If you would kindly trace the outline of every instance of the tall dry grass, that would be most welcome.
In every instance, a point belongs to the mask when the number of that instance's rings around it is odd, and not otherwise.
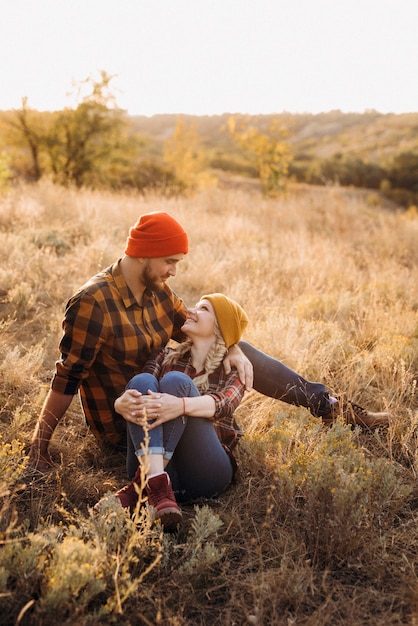
[[[280,199],[265,199],[255,191],[210,189],[193,198],[174,199],[60,189],[47,183],[13,190],[0,199],[0,471],[0,624],[217,624],[386,626],[418,623],[417,551],[417,439],[418,407],[416,385],[418,366],[418,217],[413,208],[407,213],[379,205],[374,197],[337,188],[296,188]],[[191,249],[171,285],[191,305],[206,291],[223,291],[243,304],[251,320],[245,339],[312,379],[325,382],[333,394],[345,393],[354,401],[375,410],[388,409],[395,415],[389,428],[366,434],[339,424],[327,431],[307,411],[250,392],[236,414],[247,434],[239,450],[240,480],[218,500],[185,507],[185,523],[177,536],[166,536],[151,527],[143,510],[132,521],[110,500],[101,517],[91,511],[98,498],[125,483],[124,459],[103,454],[86,428],[76,399],[54,435],[52,450],[58,468],[44,476],[27,471],[25,451],[55,365],[64,302],[79,285],[122,254],[129,226],[144,212],[165,209],[187,226]]]

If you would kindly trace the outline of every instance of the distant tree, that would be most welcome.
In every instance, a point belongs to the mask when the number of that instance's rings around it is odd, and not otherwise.
[[[10,158],[8,154],[3,150],[0,154],[0,192],[1,192],[7,189],[11,178]]]
[[[68,107],[61,111],[49,114],[40,113],[29,108],[27,98],[23,98],[21,108],[15,112],[15,118],[9,123],[15,132],[14,145],[27,148],[31,157],[31,166],[29,172],[31,179],[36,181],[45,173],[51,173],[55,181],[65,185],[74,184],[79,187],[86,184],[94,186],[103,178],[102,173],[103,168],[108,169],[110,162],[118,158],[122,144],[127,145],[123,132],[125,121],[124,112],[116,106],[115,98],[110,88],[111,76],[102,70],[98,81],[90,77],[85,80],[75,84],[75,96],[78,103],[74,108]]]
[[[306,182],[317,184],[338,184],[344,186],[352,186],[362,188],[366,188],[379,189],[381,182],[386,174],[385,170],[377,164],[364,162],[361,158],[354,154],[337,152],[331,157],[313,163],[306,175]]]
[[[77,85],[80,94],[86,87],[90,89],[75,109],[67,108],[57,114],[55,122],[45,137],[45,146],[49,156],[50,164],[55,180],[63,184],[75,184],[78,188],[85,184],[95,185],[100,176],[100,171],[107,163],[122,141],[122,131],[124,124],[124,114],[115,104],[115,99],[109,88],[109,84],[112,78],[105,72],[101,72],[100,80],[96,81],[90,77]]]
[[[114,178],[115,182],[112,186],[116,188],[133,188],[142,192],[151,191],[167,196],[182,194],[183,188],[179,185],[174,172],[170,169],[153,161],[146,161],[142,160],[136,164],[131,162],[130,166],[119,170],[119,175]]]
[[[164,147],[164,160],[168,167],[174,172],[179,189],[188,190],[194,190],[199,184],[199,177],[204,167],[204,158],[199,136],[196,127],[194,123],[187,125],[181,115],[177,119],[176,126],[173,135],[166,140]]]
[[[397,204],[405,207],[409,207],[418,205],[418,152],[409,151],[397,154],[392,160],[387,167],[387,172],[384,180],[382,180],[380,188],[383,194]]]
[[[410,152],[403,152],[394,157],[390,166],[388,178],[391,184],[392,188],[406,189],[414,192],[418,192],[418,152],[408,151]]]
[[[263,190],[269,195],[285,188],[289,172],[289,166],[292,159],[291,146],[287,139],[290,133],[278,119],[274,119],[270,122],[266,131],[262,132],[252,118],[240,116],[231,116],[228,120],[227,125],[231,136],[234,140],[246,153],[250,161],[256,167]]]
[[[30,165],[27,172],[28,177],[32,180],[36,181],[40,179],[42,175],[41,157],[41,153],[44,137],[44,128],[42,115],[28,107],[28,100],[25,96],[22,100],[21,108],[15,111],[15,117],[9,123],[12,129],[12,140],[17,147],[27,147],[30,157]]]

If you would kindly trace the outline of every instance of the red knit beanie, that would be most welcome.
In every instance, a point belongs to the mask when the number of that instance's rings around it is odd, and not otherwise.
[[[188,240],[187,235],[183,228],[175,219],[165,212],[152,212],[141,216],[136,224],[130,229],[125,253],[130,256],[140,258],[153,258],[162,257],[173,254],[187,254],[188,250]]]

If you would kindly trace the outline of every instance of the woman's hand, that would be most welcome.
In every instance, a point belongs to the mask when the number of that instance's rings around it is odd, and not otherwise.
[[[183,414],[183,399],[169,394],[149,391],[148,392],[147,396],[143,396],[142,400],[148,423],[148,429],[151,430],[160,425],[176,418]],[[152,419],[152,423],[148,422]]]
[[[115,411],[124,417],[125,420],[144,426],[147,425],[150,430],[163,423],[174,419],[182,414],[183,410],[183,403],[182,399],[172,395],[158,392],[148,391],[147,395],[143,395],[137,390],[131,389],[124,392],[114,403]]]

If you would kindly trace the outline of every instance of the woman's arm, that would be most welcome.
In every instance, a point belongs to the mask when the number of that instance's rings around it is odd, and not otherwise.
[[[192,397],[179,397],[164,393],[153,392],[149,391],[147,395],[142,397],[141,404],[145,407],[147,420],[155,420],[148,427],[150,430],[166,422],[183,415],[187,415],[193,417],[201,417],[210,419],[214,417],[216,409],[216,404],[214,399],[211,395],[207,395]]]
[[[234,412],[242,400],[245,390],[235,369],[227,376],[225,376],[222,366],[209,377],[209,388],[205,394],[201,396],[179,398],[170,394],[151,392],[141,398],[140,403],[147,407],[147,419],[155,420],[149,428],[154,428],[162,423],[183,415],[194,417],[202,417],[217,421],[233,421]]]
[[[216,406],[214,398],[210,395],[201,395],[203,396],[189,397],[182,398],[183,405],[182,410],[182,414],[193,417],[213,418],[215,414]]]

